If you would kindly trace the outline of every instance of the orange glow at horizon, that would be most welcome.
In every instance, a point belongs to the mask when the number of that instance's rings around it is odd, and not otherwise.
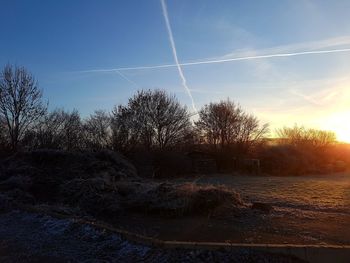
[[[278,107],[274,108],[272,107],[265,110],[260,110],[259,115],[262,119],[272,124],[270,127],[274,136],[276,136],[273,131],[282,127],[290,127],[294,125],[303,126],[307,128],[311,128],[335,132],[337,142],[350,143],[350,79],[346,79],[346,80],[336,84],[329,88],[325,88],[311,94],[306,92],[301,91],[302,97],[299,96],[298,103],[302,102],[302,105],[295,106],[291,104],[286,107],[281,111]]]
[[[331,115],[326,118],[325,118],[324,122],[320,125],[322,129],[333,131],[336,133],[337,139],[339,142],[343,142],[350,143],[350,110],[347,111],[339,112],[338,112]]]

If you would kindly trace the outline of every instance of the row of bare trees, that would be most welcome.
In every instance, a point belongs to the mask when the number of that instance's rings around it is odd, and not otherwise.
[[[262,149],[260,156],[263,170],[271,174],[284,175],[300,175],[307,174],[330,173],[334,171],[340,171],[335,164],[344,157],[339,158],[338,154],[340,145],[336,143],[336,137],[334,132],[321,130],[310,129],[302,126],[295,125],[292,127],[284,127],[276,131],[278,138],[275,143]]]
[[[89,117],[82,120],[77,109],[70,112],[60,109],[49,112],[47,105],[43,100],[42,92],[32,74],[22,67],[14,67],[8,64],[0,74],[0,140],[7,142],[14,152],[20,147],[33,148],[59,148],[69,150],[85,148],[99,149],[104,148],[112,148],[123,151],[132,151],[138,148],[147,150],[158,149],[162,150],[187,145],[196,141],[211,145],[215,148],[227,148],[233,145],[239,145],[247,151],[251,145],[262,139],[267,131],[267,126],[261,126],[257,118],[244,112],[241,108],[229,100],[209,104],[204,106],[200,112],[196,122],[191,121],[187,108],[181,105],[175,96],[167,94],[164,90],[155,90],[139,91],[124,105],[116,106],[110,114],[104,111],[97,111]]]
[[[48,104],[43,101],[43,93],[33,75],[22,67],[14,67],[10,65],[6,65],[0,74],[0,141],[2,147],[8,146],[12,151],[16,151],[19,147],[36,148],[60,148],[70,150],[84,147],[91,148],[103,148],[110,144],[109,140],[110,136],[110,118],[108,114],[101,111],[97,111],[83,122],[77,109],[70,112],[59,109],[49,112],[48,109]]]
[[[19,147],[34,148],[56,148],[69,150],[86,148],[93,149],[109,148],[125,152],[141,149],[149,151],[154,149],[161,150],[192,145],[195,143],[207,146],[215,150],[227,150],[244,155],[250,153],[255,146],[261,144],[268,133],[268,124],[262,124],[255,116],[244,111],[240,106],[229,99],[205,105],[192,120],[186,107],[180,104],[176,97],[161,90],[138,91],[125,105],[118,105],[110,113],[103,111],[95,111],[89,118],[82,119],[78,111],[74,110],[70,112],[62,109],[48,111],[48,105],[43,100],[43,94],[32,74],[22,67],[14,67],[7,64],[0,74],[0,142],[2,146],[7,144],[15,152]],[[282,143],[296,146],[307,145],[318,147],[333,143],[335,139],[334,133],[315,130],[296,126],[292,128],[281,128],[277,133],[283,139]]]
[[[286,144],[307,149],[307,148],[311,148],[319,150],[325,149],[329,146],[333,145],[336,141],[336,134],[331,131],[318,130],[314,129],[306,128],[302,126],[295,125],[292,127],[284,127],[277,130],[277,135],[279,139],[281,144]]]

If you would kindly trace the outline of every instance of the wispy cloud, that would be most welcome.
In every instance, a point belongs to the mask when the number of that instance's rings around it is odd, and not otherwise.
[[[261,92],[261,99],[258,101],[249,100],[248,102],[249,108],[254,108],[258,115],[265,113],[266,116],[270,116],[272,120],[276,115],[281,116],[281,122],[290,119],[297,120],[306,117],[307,113],[317,114],[332,111],[336,108],[348,108],[348,102],[350,98],[349,85],[350,78],[323,78],[303,81],[297,81],[283,85],[284,89],[276,90],[272,93],[268,92],[266,98]],[[291,112],[293,114],[288,117]],[[285,120],[283,118],[285,113]]]
[[[327,86],[326,88],[310,92],[306,94],[298,89],[289,89],[288,91],[289,93],[301,98],[306,101],[315,106],[329,107],[333,107],[334,105],[338,105],[347,100],[350,93],[348,91],[348,79],[345,78],[343,81],[334,81],[333,84],[327,84],[331,87]]]
[[[182,81],[182,84],[185,89],[191,100],[193,111],[197,112],[193,97],[189,88],[187,84],[187,82],[180,64],[178,59],[177,52],[174,39],[173,37],[172,30],[170,25],[169,18],[166,5],[165,0],[161,0],[162,9],[169,38],[175,62],[175,66],[177,67],[179,75]]]

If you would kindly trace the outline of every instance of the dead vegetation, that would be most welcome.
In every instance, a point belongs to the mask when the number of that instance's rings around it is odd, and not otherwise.
[[[237,192],[224,186],[198,185],[194,183],[177,184],[165,183],[157,183],[153,181],[139,178],[134,167],[122,156],[113,152],[105,151],[93,153],[83,152],[71,152],[44,150],[31,152],[19,153],[3,161],[1,166],[0,187],[4,206],[8,208],[8,204],[17,203],[31,205],[37,205],[48,204],[52,206],[62,205],[71,208],[76,208],[82,213],[104,218],[116,217],[121,214],[132,212],[168,216],[207,215],[212,213],[219,207],[243,207],[243,202]]]
[[[154,213],[166,216],[178,216],[200,214],[208,215],[217,208],[225,204],[229,204],[235,206],[242,206],[243,202],[240,197],[239,194],[234,191],[223,186],[203,185],[197,185],[193,183],[188,183],[179,185],[175,185],[167,183],[162,183],[153,185],[143,192],[135,196],[130,200],[128,202],[128,208],[134,210],[143,211],[147,213]]]

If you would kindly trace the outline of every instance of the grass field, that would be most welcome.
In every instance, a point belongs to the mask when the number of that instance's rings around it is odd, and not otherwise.
[[[173,181],[181,183],[195,180],[198,184],[218,184],[231,187],[241,194],[244,201],[248,203],[255,202],[262,202],[271,204],[275,208],[271,214],[264,214],[253,210],[237,215],[227,215],[203,217],[199,216],[171,219],[148,216],[141,217],[137,216],[121,219],[118,224],[128,229],[168,240],[201,241],[258,243],[322,244],[331,244],[350,245],[350,174],[344,174],[321,176],[293,177],[270,177],[221,174],[222,175],[202,175],[197,178],[175,179]]]
[[[324,212],[331,214],[350,214],[350,174],[340,174],[336,175],[309,176],[299,177],[273,177],[251,176],[213,175],[203,176],[198,179],[196,183],[211,184],[221,184],[232,187],[241,194],[243,198],[252,201],[267,202],[279,208],[292,209],[298,209],[302,211]]]

